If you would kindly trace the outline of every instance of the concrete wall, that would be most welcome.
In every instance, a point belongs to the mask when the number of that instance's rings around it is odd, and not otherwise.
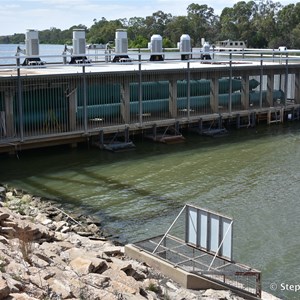
[[[235,288],[228,285],[215,282],[207,278],[194,274],[185,271],[151,254],[138,248],[131,244],[125,246],[125,254],[133,259],[146,263],[153,268],[179,284],[184,288],[188,289],[201,290],[211,289],[220,290],[231,290],[238,295],[246,299],[256,300],[261,299],[244,291]]]

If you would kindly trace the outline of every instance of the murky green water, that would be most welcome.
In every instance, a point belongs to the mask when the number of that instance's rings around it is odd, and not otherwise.
[[[262,270],[263,288],[270,293],[270,283],[277,283],[278,289],[274,294],[285,299],[300,299],[300,292],[283,291],[280,283],[294,285],[300,284],[299,268],[300,226],[299,218],[300,210],[300,123],[282,126],[276,125],[233,131],[226,137],[212,139],[190,134],[184,144],[170,145],[157,144],[147,140],[134,141],[137,147],[135,151],[123,153],[111,153],[92,148],[85,147],[76,149],[62,148],[44,149],[37,151],[19,153],[19,160],[15,157],[0,156],[0,164],[1,168],[0,181],[26,190],[33,193],[54,197],[60,202],[64,202],[68,208],[93,214],[101,219],[106,229],[123,242],[132,242],[164,233],[168,228],[185,203],[190,203],[231,216],[234,220],[234,259]]]

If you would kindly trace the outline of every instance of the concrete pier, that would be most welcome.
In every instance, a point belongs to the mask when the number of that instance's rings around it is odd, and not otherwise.
[[[139,134],[154,128],[166,128],[170,126],[185,128],[197,126],[201,120],[203,126],[221,117],[222,121],[236,124],[237,128],[244,127],[245,123],[252,125],[263,122],[269,124],[294,120],[299,120],[300,102],[300,58],[280,60],[270,56],[255,58],[252,54],[248,57],[220,60],[203,61],[195,59],[185,61],[165,60],[161,62],[139,61],[134,59],[129,63],[95,63],[87,65],[48,65],[41,67],[8,67],[0,66],[0,110],[1,114],[0,131],[0,152],[10,152],[16,149],[27,149],[54,145],[86,142],[98,136],[100,131],[105,135],[127,130],[131,133]]]

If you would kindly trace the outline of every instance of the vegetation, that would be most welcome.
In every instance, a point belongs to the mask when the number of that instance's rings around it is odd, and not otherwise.
[[[282,45],[292,48],[300,48],[300,2],[284,6],[277,2],[270,0],[254,0],[252,1],[239,1],[231,7],[225,7],[219,16],[215,14],[214,9],[204,4],[191,3],[187,8],[187,14],[184,16],[172,16],[171,14],[160,11],[154,12],[152,16],[142,17],[133,17],[128,20],[124,19],[113,20],[109,21],[103,17],[99,20],[95,19],[93,25],[89,28],[81,24],[73,26],[66,30],[61,30],[54,27],[47,30],[39,31],[39,37],[40,43],[61,44],[72,44],[72,33],[74,28],[84,28],[86,31],[87,42],[92,44],[114,42],[115,34],[116,29],[125,28],[128,32],[129,48],[143,48],[147,47],[148,42],[153,34],[160,34],[163,38],[163,47],[175,47],[182,34],[189,34],[192,40],[192,46],[201,46],[201,37],[213,44],[217,40],[233,39],[231,40],[243,40],[247,42],[248,47],[259,48],[276,48]],[[17,44],[24,41],[26,35],[18,33],[11,36],[0,36],[0,43],[13,43]]]

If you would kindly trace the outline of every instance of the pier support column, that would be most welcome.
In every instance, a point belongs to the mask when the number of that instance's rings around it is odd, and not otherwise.
[[[13,112],[14,102],[14,93],[11,91],[6,91],[5,94],[5,119],[4,117],[5,124],[3,124],[4,128],[3,127],[4,135],[7,137],[13,137],[15,132],[14,127],[14,116]]]
[[[295,100],[294,100],[296,104],[300,104],[300,72],[299,72],[295,74]]]
[[[269,107],[273,106],[274,105],[273,102],[274,83],[274,73],[272,72],[267,75],[267,93],[266,100]]]
[[[214,113],[218,113],[219,111],[219,80],[217,77],[213,77],[211,80],[210,97],[210,106],[213,114]]]
[[[130,122],[130,89],[129,80],[124,79],[121,84],[121,99],[120,112],[124,122],[127,124]]]
[[[175,79],[171,79],[169,82],[169,112],[172,118],[176,118],[177,116],[177,80]]]
[[[71,91],[67,96],[69,100],[69,130],[72,131],[76,130],[76,119],[77,103],[77,88],[75,87],[74,89],[73,87]]]
[[[249,108],[249,76],[242,76],[241,81],[241,103],[244,110],[248,110]],[[250,105],[251,106],[252,106],[251,102]]]

